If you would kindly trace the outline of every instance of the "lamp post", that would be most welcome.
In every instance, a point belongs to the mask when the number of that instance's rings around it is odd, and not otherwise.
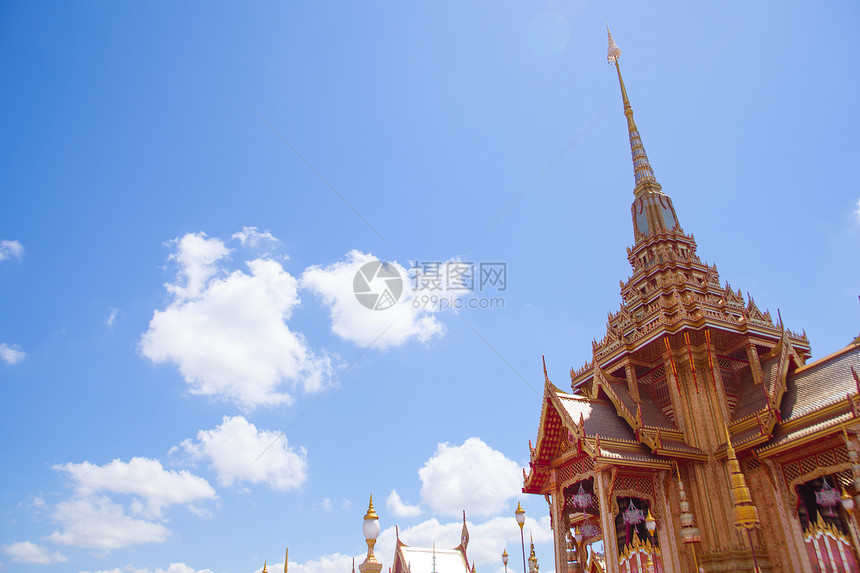
[[[525,521],[525,512],[522,508],[520,502],[518,502],[518,506],[515,512],[515,516],[521,532],[521,539],[523,562],[523,573],[526,573],[526,562],[524,546],[524,539],[523,528]]]
[[[371,495],[368,509],[363,521],[362,528],[362,532],[365,537],[368,548],[366,559],[359,565],[360,573],[380,573],[382,569],[382,564],[375,559],[373,549],[380,531],[378,516],[375,511],[372,500],[372,493]]]
[[[645,522],[648,533],[651,539],[651,543],[652,547],[651,552],[654,554],[652,560],[651,558],[652,563],[653,571],[657,571],[656,555],[655,551],[653,534],[656,530],[657,525],[655,520],[651,514],[649,508]]]
[[[507,565],[509,556],[508,555],[506,551],[506,549],[503,550],[502,559],[505,569],[505,573],[507,573]]]

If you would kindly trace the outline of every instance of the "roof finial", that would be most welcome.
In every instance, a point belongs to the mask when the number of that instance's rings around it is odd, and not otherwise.
[[[637,197],[645,190],[649,188],[649,182],[659,191],[660,188],[656,181],[653,170],[648,159],[633,117],[632,105],[630,105],[618,62],[621,52],[614,40],[607,24],[608,40],[609,44],[607,59],[610,64],[614,64],[617,71],[622,94],[625,115],[627,119],[632,157],[634,165],[635,187],[634,192]]]
[[[612,36],[607,22],[606,27],[607,27],[608,39],[608,52],[607,59],[609,63],[616,63],[621,54],[621,51],[616,44]]]
[[[369,506],[366,514],[364,518],[367,519],[373,519],[378,518],[373,505],[372,496],[372,492],[370,495]]]
[[[542,355],[543,369],[544,377],[545,375],[545,380],[548,380],[548,376],[545,358],[545,355]]]
[[[727,463],[730,475],[731,493],[735,516],[735,526],[740,530],[744,529],[748,530],[759,527],[760,523],[758,517],[757,510],[751,500],[749,489],[746,484],[745,479],[740,467],[731,439],[730,431],[727,425],[723,426],[726,434]]]
[[[288,548],[286,548],[285,556],[284,569],[284,573],[288,573]],[[354,559],[353,561],[353,568],[354,566]]]

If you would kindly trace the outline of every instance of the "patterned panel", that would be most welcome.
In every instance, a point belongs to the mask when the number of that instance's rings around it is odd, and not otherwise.
[[[589,457],[584,457],[577,461],[572,465],[574,473],[578,475],[588,472],[593,471],[594,467],[593,460]]]
[[[653,499],[655,496],[652,479],[649,477],[622,475],[617,477],[614,489],[616,492],[621,491],[637,491],[649,495]]]
[[[812,456],[799,460],[800,470],[800,474],[805,474],[813,472],[818,466],[816,456]]]
[[[574,474],[571,469],[572,465],[565,465],[559,469],[558,474],[558,481],[563,484],[572,478]]]
[[[853,485],[852,473],[848,468],[837,471],[826,471],[827,469],[850,463],[847,450],[843,445],[820,452],[812,453],[806,457],[782,465],[782,470],[787,484],[791,484],[800,478],[813,479],[811,476],[819,477],[823,475],[832,475],[842,486],[849,487]],[[747,462],[748,469],[752,469],[751,462]]]
[[[828,451],[822,452],[818,455],[818,466],[832,466],[837,464],[836,459],[833,449]]]
[[[746,464],[747,470],[748,471],[752,471],[760,468],[761,467],[761,463],[758,459],[754,458],[749,459]]]
[[[783,465],[783,470],[786,481],[790,483],[792,481],[800,476],[801,474],[799,462],[792,462],[787,464]]]
[[[593,460],[587,456],[583,456],[575,461],[558,469],[558,482],[563,487],[568,485],[580,476],[580,478],[586,474],[592,472],[594,468]]]
[[[666,373],[664,366],[657,366],[644,375],[639,378],[639,383],[648,385],[653,384],[654,380],[660,379],[665,377]]]

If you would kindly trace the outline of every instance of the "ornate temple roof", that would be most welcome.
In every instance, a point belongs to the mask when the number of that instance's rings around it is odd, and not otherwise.
[[[638,442],[632,429],[618,417],[616,409],[610,401],[596,399],[590,399],[557,391],[557,399],[568,415],[566,425],[570,430],[570,424],[575,425],[581,421],[583,433],[586,437],[606,439],[636,443]]]
[[[467,562],[465,554],[456,549],[441,549],[417,547],[411,547],[398,540],[395,559],[395,566],[393,570],[396,573],[469,573],[471,569]],[[398,563],[406,564],[404,568],[399,567]]]
[[[620,284],[622,302],[618,311],[609,314],[603,339],[592,342],[592,360],[578,370],[571,369],[571,393],[562,392],[546,379],[540,426],[535,447],[531,448],[530,471],[524,478],[524,491],[539,493],[548,485],[552,468],[587,455],[593,463],[657,468],[668,468],[673,460],[706,460],[709,456],[726,457],[726,442],[719,439],[726,432],[739,455],[749,452],[766,456],[817,437],[860,415],[860,380],[851,368],[860,369],[860,337],[844,350],[805,366],[811,350],[805,334],[794,333],[758,306],[752,297],[721,283],[716,267],[698,259],[695,238],[683,232],[670,197],[662,191],[644,149],[618,62],[620,51],[610,36],[608,61],[616,67],[627,125],[634,171],[634,198],[632,209],[634,244],[626,253],[634,274]]]
[[[855,342],[837,352],[798,369],[789,379],[787,388],[782,401],[781,413],[783,422],[790,421],[845,399],[848,394],[852,394],[860,390],[860,382],[852,374],[852,367],[860,373],[860,342]]]
[[[466,523],[466,516],[464,511],[460,545],[453,549],[439,549],[434,546],[429,548],[423,547],[413,547],[403,543],[399,536],[399,529],[396,529],[396,545],[393,566],[390,573],[470,573],[470,567],[466,552],[469,541],[469,534]]]

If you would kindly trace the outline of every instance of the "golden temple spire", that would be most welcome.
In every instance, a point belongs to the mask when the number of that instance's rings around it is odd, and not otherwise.
[[[284,569],[284,573],[288,573],[288,548],[286,548],[285,556]]]
[[[264,566],[262,570],[262,573],[267,573],[267,563],[264,559]]]
[[[607,24],[608,42],[608,52],[607,59],[609,63],[615,65],[617,72],[621,90],[625,115],[627,119],[631,150],[634,167],[635,185],[634,193],[637,197],[646,190],[652,187],[656,190],[660,189],[642,143],[633,115],[633,111],[628,98],[618,62],[621,52],[614,40]]]
[[[660,185],[657,181],[647,156],[637,127],[635,122],[618,61],[622,52],[616,44],[607,25],[608,40],[609,44],[607,59],[609,63],[615,65],[621,90],[625,116],[626,116],[635,178],[634,201],[631,207],[635,239],[637,246],[653,236],[662,236],[681,230],[671,198],[663,193]]]
[[[732,445],[729,430],[725,427],[728,467],[729,465],[731,494],[735,516],[735,526],[739,529],[744,529],[748,531],[760,525],[756,507],[752,503],[749,490]]]
[[[755,505],[752,502],[749,489],[747,486],[732,444],[728,427],[724,426],[726,436],[727,458],[730,475],[730,488],[733,508],[735,515],[735,525],[737,529],[746,531],[753,559],[755,570],[758,570],[757,558],[751,533],[752,529],[760,527],[760,523]]]

